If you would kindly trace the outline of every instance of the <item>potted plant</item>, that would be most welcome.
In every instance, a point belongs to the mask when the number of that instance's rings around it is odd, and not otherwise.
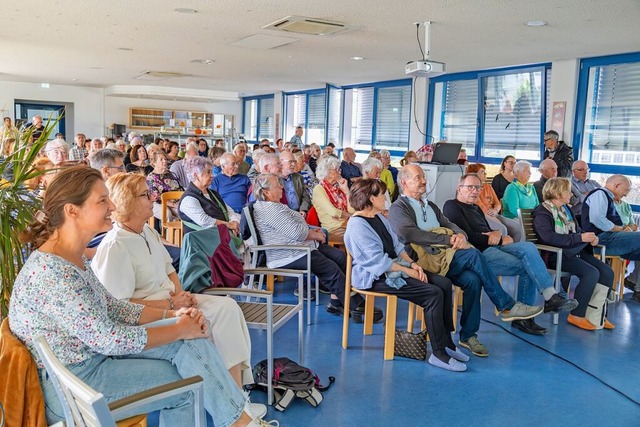
[[[16,141],[16,147],[12,153],[0,159],[0,322],[7,314],[14,281],[29,253],[29,248],[20,242],[19,237],[21,232],[25,230],[32,220],[37,210],[41,208],[41,202],[39,198],[33,197],[25,184],[27,180],[37,177],[43,173],[33,168],[32,165],[38,154],[45,146],[50,135],[59,119],[50,118],[38,140],[30,144],[32,130],[28,130],[21,135],[20,141]]]

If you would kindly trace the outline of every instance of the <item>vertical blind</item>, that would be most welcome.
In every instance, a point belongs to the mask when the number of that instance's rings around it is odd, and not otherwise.
[[[630,63],[591,67],[589,71],[589,82],[587,96],[587,107],[585,111],[585,120],[582,146],[590,148],[593,162],[603,164],[622,164],[637,167],[640,163],[640,156],[622,156],[623,152],[640,152],[640,63]]]
[[[373,119],[374,87],[353,88],[352,136],[351,141],[357,145],[364,145],[371,146],[372,142]]]
[[[442,113],[442,123],[440,139],[444,139],[449,142],[462,143],[469,156],[473,156],[475,152],[475,146],[478,115],[477,111],[478,105],[478,95],[477,80],[459,80],[446,82],[444,86],[444,110]]]
[[[338,147],[342,146],[341,139],[341,127],[342,105],[342,100],[343,90],[335,87],[329,87],[329,93],[327,125],[327,142],[333,143]]]
[[[411,85],[391,87],[379,88],[377,96],[376,117],[376,140],[373,148],[403,149],[407,149],[409,140],[411,97]]]
[[[274,98],[262,98],[258,101],[260,102],[259,109],[259,139],[268,139],[272,142],[274,139],[275,126],[274,119]]]
[[[258,122],[257,117],[257,102],[256,98],[251,100],[245,100],[244,105],[244,133],[247,140],[255,141],[257,138],[257,126]]]

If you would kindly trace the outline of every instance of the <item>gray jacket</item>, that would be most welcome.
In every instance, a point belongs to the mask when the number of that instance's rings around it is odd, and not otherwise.
[[[391,225],[392,230],[398,235],[400,241],[405,244],[405,248],[410,255],[414,252],[410,247],[411,243],[418,244],[426,249],[433,245],[450,245],[450,236],[446,235],[422,230],[418,227],[415,212],[408,200],[406,196],[401,196],[390,206],[388,219]],[[442,214],[441,210],[433,203],[429,201],[428,205],[432,208],[435,213],[440,226],[450,229],[456,234],[463,234],[466,238],[466,233]]]

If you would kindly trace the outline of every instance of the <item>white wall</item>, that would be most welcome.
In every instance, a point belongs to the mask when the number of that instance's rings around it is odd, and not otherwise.
[[[562,140],[566,141],[569,146],[573,146],[573,130],[575,115],[577,91],[579,72],[579,59],[571,59],[567,60],[552,61],[551,87],[550,94],[550,109],[553,105],[553,102],[566,101],[566,112],[564,124],[564,132],[560,136]],[[550,130],[550,122],[547,125]]]
[[[53,85],[48,88],[42,88],[40,83],[31,83],[0,81],[0,105],[2,116],[8,116],[14,118],[14,103],[16,99],[34,101],[73,103],[73,117],[68,117],[66,133],[72,135],[81,129],[89,135],[102,135],[104,131],[104,123],[103,88],[73,86]]]
[[[235,115],[235,126],[240,132],[242,108],[241,101],[227,101],[212,103],[206,103],[171,101],[105,96],[102,88],[76,86],[52,85],[48,88],[42,88],[40,83],[31,83],[0,81],[0,116],[8,116],[14,118],[14,103],[16,99],[34,101],[73,103],[73,117],[68,118],[66,134],[73,135],[78,132],[82,132],[92,137],[101,136],[105,133],[105,127],[112,123],[124,124],[129,126],[129,108],[134,107],[143,107],[173,110],[200,111],[231,115]]]
[[[422,133],[426,133],[426,113],[428,97],[429,83],[429,79],[427,78],[421,77],[414,80],[413,95],[414,99],[412,99],[410,123],[411,121],[409,150],[416,150],[424,145],[426,136]],[[415,125],[417,120],[419,128]]]

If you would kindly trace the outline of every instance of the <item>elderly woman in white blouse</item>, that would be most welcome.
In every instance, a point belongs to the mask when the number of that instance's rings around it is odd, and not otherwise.
[[[241,388],[243,384],[253,383],[250,358],[251,352],[251,342],[244,316],[236,301],[228,297],[193,294],[183,290],[177,274],[172,265],[170,256],[164,247],[158,233],[146,223],[153,213],[153,203],[144,176],[139,174],[117,174],[107,181],[110,197],[116,207],[112,215],[115,221],[112,229],[106,234],[97,251],[91,265],[96,275],[111,294],[120,299],[160,309],[174,309],[196,307],[203,311],[211,327],[211,339],[214,343],[232,377]]]

